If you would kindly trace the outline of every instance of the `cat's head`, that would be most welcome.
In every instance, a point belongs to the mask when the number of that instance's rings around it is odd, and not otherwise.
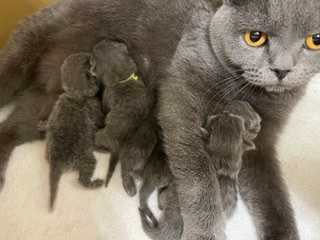
[[[263,89],[269,92],[275,92],[280,93],[290,91],[305,86],[316,73],[320,72],[320,0],[224,0],[222,7],[218,10],[213,18],[210,30],[210,36],[212,47],[221,64],[238,79],[241,75],[246,83]]]
[[[96,95],[99,89],[99,84],[95,77],[90,74],[90,59],[91,55],[87,53],[80,53],[74,54],[66,58],[61,68],[61,76],[62,86],[65,92],[74,96],[81,97],[92,97]]]
[[[129,54],[127,47],[124,43],[113,41],[108,41],[104,40],[99,43],[94,47],[92,55],[93,55],[92,59],[92,63],[94,66],[94,71],[98,79],[102,79],[105,84],[118,82],[125,80],[132,74],[137,72],[137,66]]]

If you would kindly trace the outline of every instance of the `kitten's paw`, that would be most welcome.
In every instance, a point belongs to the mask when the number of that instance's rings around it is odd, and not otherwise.
[[[156,218],[155,218],[153,214],[150,210],[151,209],[145,209],[139,208],[139,211],[143,227],[146,228],[156,228],[158,226],[158,222]]]
[[[104,181],[102,179],[98,179],[91,181],[93,180],[85,179],[79,179],[80,183],[85,187],[91,189],[96,189],[102,187],[104,185]]]
[[[259,133],[261,129],[261,124],[262,120],[260,116],[253,108],[248,102],[240,101],[234,101],[225,107],[225,111],[226,111],[239,116],[243,118],[245,122],[246,136],[244,137],[248,140],[254,140],[257,136]]]
[[[133,177],[129,176],[127,177],[123,177],[122,182],[123,180],[123,185],[124,189],[126,192],[130,197],[134,197],[137,193],[137,188],[134,180]]]

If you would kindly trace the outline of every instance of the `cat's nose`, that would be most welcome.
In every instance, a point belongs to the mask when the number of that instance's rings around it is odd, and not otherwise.
[[[272,69],[271,69],[276,75],[278,77],[279,81],[283,80],[288,74],[288,73],[292,71],[290,70],[285,70],[274,68]]]

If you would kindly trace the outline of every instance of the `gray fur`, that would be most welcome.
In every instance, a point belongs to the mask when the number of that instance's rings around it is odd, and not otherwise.
[[[93,71],[97,78],[100,79],[105,87],[103,98],[103,103],[109,111],[106,117],[105,124],[105,128],[98,131],[96,135],[96,145],[105,147],[111,149],[113,155],[117,155],[121,164],[123,185],[126,191],[130,196],[134,196],[137,191],[134,180],[134,173],[143,170],[147,160],[150,156],[157,141],[157,137],[153,127],[148,123],[153,105],[152,96],[149,97],[147,88],[141,79],[130,79],[130,76],[138,72],[137,66],[131,57],[125,44],[112,41],[103,41],[96,45],[93,51],[92,58]],[[110,162],[114,165],[116,163]]]
[[[233,100],[243,100],[249,102],[262,118],[261,132],[255,141],[257,150],[244,153],[242,168],[239,174],[239,191],[255,221],[259,239],[264,240],[270,239],[293,240],[299,239],[293,212],[288,198],[286,186],[282,180],[275,149],[278,137],[292,109],[304,93],[306,84],[320,67],[318,53],[303,48],[303,40],[306,36],[306,30],[317,24],[318,18],[310,24],[310,14],[318,15],[320,6],[316,1],[270,1],[248,0],[246,1],[230,1],[218,10],[214,17],[207,6],[200,4],[178,47],[167,75],[160,83],[159,106],[159,116],[171,170],[177,180],[177,187],[184,224],[182,240],[207,239],[224,239],[224,225],[220,222],[222,210],[213,195],[219,195],[213,190],[217,189],[218,180],[213,177],[217,174],[206,152],[198,126],[202,125],[208,113],[215,114],[218,105],[223,105]],[[266,88],[266,84],[276,90],[278,82],[273,78],[267,83],[267,78],[261,79],[265,84],[259,86],[246,77],[245,70],[250,65],[264,63],[277,55],[290,54],[289,50],[275,51],[268,56],[269,45],[263,48],[252,49],[242,45],[243,30],[273,31],[276,36],[283,36],[281,48],[297,47],[291,42],[284,41],[286,35],[300,35],[299,56],[291,70],[296,74],[290,74],[283,80],[286,85],[279,91],[272,91]],[[268,20],[261,24],[261,16],[270,16]],[[270,44],[276,44],[278,38],[274,37],[275,43],[270,38]],[[304,68],[305,75],[298,73]],[[287,26],[279,29],[274,26]]]
[[[76,169],[79,173],[79,182],[85,187],[94,189],[102,186],[103,182],[101,179],[91,180],[96,166],[96,160],[93,154],[94,146],[94,139],[96,131],[103,123],[103,115],[101,109],[101,105],[96,97],[98,90],[98,83],[96,79],[88,74],[90,67],[90,54],[81,53],[69,56],[65,61],[61,68],[62,84],[65,91],[59,98],[48,120],[47,133],[47,155],[50,166],[50,207],[53,209],[58,187],[59,181],[64,171],[69,168]]]
[[[249,102],[261,117],[263,122],[260,133],[255,142],[257,150],[244,154],[242,168],[239,174],[239,191],[254,219],[260,240],[295,240],[299,239],[293,212],[289,201],[286,187],[281,177],[281,173],[275,151],[278,137],[291,111],[303,94],[307,83],[320,68],[318,52],[310,52],[303,48],[303,40],[306,34],[319,31],[319,0],[226,0],[224,5],[215,13],[205,0],[196,1],[192,0],[163,1],[151,0],[119,0],[115,1],[93,0],[68,0],[58,2],[56,6],[41,12],[29,19],[12,38],[1,54],[0,66],[1,104],[13,99],[16,93],[23,93],[25,100],[18,102],[22,108],[9,118],[1,132],[1,175],[3,179],[7,161],[3,154],[17,139],[22,142],[40,138],[35,134],[37,121],[26,114],[30,102],[42,103],[38,108],[50,109],[50,98],[55,99],[61,88],[59,73],[60,66],[65,57],[73,53],[91,50],[94,45],[103,39],[121,40],[126,43],[150,92],[158,104],[158,117],[168,161],[176,182],[182,216],[184,221],[184,229],[182,240],[203,240],[220,239],[224,228],[218,215],[212,214],[217,207],[214,190],[218,183],[200,131],[208,115],[215,115],[216,106],[232,100],[243,100]],[[271,32],[275,36],[265,48],[253,49],[243,45],[241,32],[251,29]],[[268,68],[272,64],[281,69],[281,63],[288,63],[292,71],[284,81],[286,86],[277,86],[278,81]],[[30,92],[31,86],[38,91]],[[40,96],[44,101],[37,101]]]

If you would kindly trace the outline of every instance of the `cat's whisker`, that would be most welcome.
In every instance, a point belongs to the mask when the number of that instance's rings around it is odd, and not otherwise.
[[[223,83],[219,83],[219,84],[214,86],[206,91],[205,95],[207,95],[209,91],[208,99],[209,98],[210,98],[208,102],[209,102],[213,101],[211,100],[218,96],[219,93],[224,94],[220,92],[219,89],[223,88],[224,90],[228,89],[236,83],[234,82],[240,79],[238,78],[233,78],[226,81],[223,81]],[[212,96],[209,95],[213,93],[215,94]]]
[[[209,91],[211,94],[211,91],[216,90],[218,89],[216,88],[228,87],[228,85],[230,85],[235,84],[233,83],[241,78],[240,76],[236,77],[229,77],[224,79],[220,82],[213,85],[211,89],[210,87],[204,94],[205,95],[207,95]]]
[[[235,90],[237,86],[233,86],[235,85],[233,83],[229,88],[225,89],[225,92],[220,96],[220,100],[214,105],[216,105],[213,112],[216,112],[221,103]],[[214,99],[215,98],[219,96],[217,93],[214,97],[212,97],[208,103],[208,105],[210,105]]]

